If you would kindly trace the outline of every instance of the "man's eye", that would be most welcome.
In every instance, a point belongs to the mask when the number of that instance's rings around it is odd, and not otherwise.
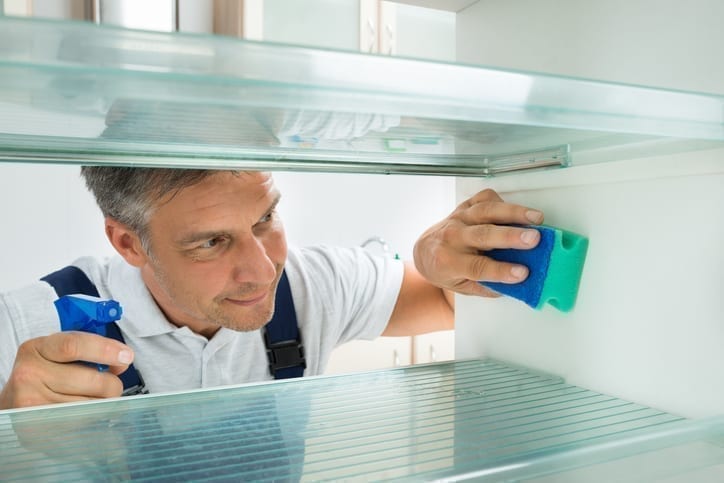
[[[258,223],[266,223],[272,220],[274,213],[273,211],[268,213],[265,216],[260,219]]]
[[[223,239],[220,237],[215,237],[217,238],[210,239],[205,242],[199,246],[199,248],[206,249],[210,249],[215,247],[222,243]]]

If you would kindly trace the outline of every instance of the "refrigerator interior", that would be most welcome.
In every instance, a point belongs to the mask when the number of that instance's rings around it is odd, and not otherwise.
[[[70,22],[0,18],[0,158],[3,162],[266,169],[288,171],[457,175],[459,199],[485,187],[496,188],[509,200],[543,208],[548,223],[586,235],[591,241],[576,309],[566,316],[549,308],[537,313],[512,300],[484,301],[457,297],[456,361],[401,369],[21,410],[0,411],[0,468],[7,479],[170,477],[176,475],[204,479],[244,475],[254,479],[455,479],[558,481],[562,479],[710,481],[724,472],[723,357],[717,348],[724,335],[722,301],[724,178],[724,97],[708,84],[684,84],[712,78],[670,63],[683,80],[663,87],[650,64],[618,72],[600,58],[595,26],[643,16],[651,1],[633,7],[615,1],[609,17],[562,1],[559,10],[529,2],[484,1],[458,12],[458,63],[438,63],[192,35],[141,32]],[[681,15],[655,25],[695,42],[718,32],[677,22]],[[557,40],[570,57],[553,72],[535,73]],[[721,14],[724,7],[701,0],[688,10]],[[182,457],[191,451],[212,455],[200,466]],[[518,50],[522,30],[530,33],[529,49]],[[692,46],[680,50],[678,60],[692,62]],[[600,72],[617,73],[604,81],[587,80]],[[558,12],[560,23],[535,23]],[[550,27],[546,42],[539,41],[541,24]],[[710,75],[723,73],[716,56]],[[570,28],[577,28],[577,43],[570,42]]]

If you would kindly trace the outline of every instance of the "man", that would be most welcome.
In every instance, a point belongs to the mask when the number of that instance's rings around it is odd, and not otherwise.
[[[73,263],[86,273],[102,297],[119,300],[125,312],[119,325],[126,343],[83,332],[59,332],[58,317],[52,302],[58,297],[51,286],[41,280],[25,288],[0,295],[0,409],[119,396],[123,388],[118,376],[133,362],[152,393],[271,379],[260,329],[273,317],[276,289],[283,271],[288,275],[306,358],[305,375],[321,374],[333,348],[351,339],[416,334],[453,327],[453,292],[484,296],[495,295],[475,281],[488,280],[516,283],[527,278],[527,268],[491,260],[482,252],[495,248],[532,249],[539,241],[538,231],[508,224],[522,225],[542,223],[542,212],[503,202],[493,190],[482,191],[460,205],[451,215],[423,233],[414,248],[415,265],[373,256],[361,249],[313,248],[288,250],[282,225],[275,211],[280,196],[269,173],[108,167],[85,167],[81,170],[105,217],[105,232],[120,256],[103,263],[86,257]],[[109,365],[105,373],[79,361]]]

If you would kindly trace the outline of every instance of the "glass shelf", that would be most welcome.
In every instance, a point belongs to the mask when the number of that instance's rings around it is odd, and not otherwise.
[[[608,481],[634,459],[633,481],[645,481],[648,474],[663,476],[724,467],[724,420],[690,421],[653,409],[567,384],[560,379],[489,360],[468,360],[341,376],[317,377],[176,393],[51,406],[0,412],[0,466],[3,481],[116,480],[250,480],[449,479],[532,479],[596,468],[599,481]],[[641,458],[662,463],[658,466],[636,467]]]
[[[261,43],[204,35],[136,31],[84,23],[0,17],[0,161],[295,170],[438,174],[486,176],[513,171],[556,167],[724,146],[724,97],[462,65]]]

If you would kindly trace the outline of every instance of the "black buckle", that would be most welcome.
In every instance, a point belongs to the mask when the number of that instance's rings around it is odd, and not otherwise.
[[[147,394],[150,392],[146,389],[145,385],[137,385],[128,388],[123,391],[122,396],[124,397],[129,396],[133,396],[143,394]]]
[[[303,370],[307,367],[302,343],[298,340],[290,340],[278,342],[273,344],[269,343],[266,333],[265,334],[265,341],[267,356],[269,363],[269,368],[272,375],[275,375],[277,370],[300,366]]]
[[[150,394],[146,387],[145,382],[139,371],[136,370],[136,374],[140,383],[137,384],[124,389],[122,393],[123,397],[129,396],[133,396],[141,394]]]

